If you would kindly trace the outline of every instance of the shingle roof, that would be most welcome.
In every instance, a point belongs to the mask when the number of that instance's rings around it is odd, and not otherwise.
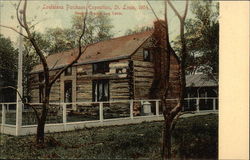
[[[216,77],[211,75],[203,74],[196,74],[192,75],[187,75],[186,78],[186,87],[207,87],[218,86],[218,81]]]
[[[150,31],[148,31],[135,34],[116,38],[88,45],[86,50],[80,58],[77,64],[84,64],[93,63],[101,61],[105,61],[114,60],[130,57],[152,34],[153,30]],[[46,58],[50,69],[54,69],[62,67],[70,63],[78,53],[78,48],[74,49],[62,52],[53,54],[49,56]],[[41,64],[37,65],[33,69],[31,73],[42,71],[42,69],[43,69]]]

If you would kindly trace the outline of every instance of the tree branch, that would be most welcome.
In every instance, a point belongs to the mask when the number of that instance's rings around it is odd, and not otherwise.
[[[0,27],[2,27],[10,29],[14,31],[20,35],[27,39],[29,39],[28,36],[25,35],[16,30],[15,28],[3,25],[0,24]]]
[[[12,86],[6,86],[4,87],[0,87],[0,91],[2,89],[8,89],[9,88],[14,90],[18,93],[18,97],[19,96],[21,100],[24,105],[28,105],[29,106],[33,108],[31,109],[33,109],[35,113],[37,118],[39,119],[40,118],[37,111],[34,107],[34,106],[31,105],[26,102],[25,101],[25,100],[21,95],[19,91],[17,90],[18,89]]]
[[[187,15],[188,8],[189,0],[186,0],[186,2],[184,14],[182,17],[183,20],[185,20]]]
[[[21,2],[23,1],[21,0],[20,0],[18,4],[16,9],[16,13],[17,19],[21,27],[25,28],[25,27],[19,16],[19,11],[21,10],[19,10]]]
[[[87,12],[87,7],[86,9],[86,13],[85,11],[86,15],[84,16],[83,23],[83,27],[82,32],[78,40],[78,50],[79,52],[77,56],[73,61],[58,72],[56,74],[50,82],[49,86],[51,87],[54,83],[61,75],[64,72],[75,63],[77,63],[77,62],[81,56],[86,50],[88,46],[85,47],[83,51],[82,50],[82,45],[81,40],[84,35],[86,30],[86,26]]]
[[[60,75],[64,72],[75,63],[78,61],[81,56],[86,50],[88,46],[86,46],[82,52],[78,54],[78,56],[69,64],[56,73],[56,74],[50,82],[50,86],[52,86],[56,80],[60,77]]]
[[[175,117],[171,126],[171,130],[174,130],[178,120],[180,116],[187,114],[195,114],[195,112],[191,111],[187,111],[185,112],[179,112],[176,117]]]
[[[24,100],[20,93],[17,89],[18,88],[16,88],[12,86],[6,86],[4,87],[0,87],[0,91],[2,89],[8,89],[9,88],[15,90],[18,94],[18,95],[23,103],[24,103]]]
[[[180,14],[174,6],[170,0],[167,0],[168,3],[174,12],[181,21],[182,19],[182,18]]]
[[[23,20],[24,28],[28,36],[28,38],[34,48],[40,59],[43,65],[44,71],[45,83],[48,84],[49,84],[49,70],[47,62],[42,52],[33,36],[30,31],[29,27],[27,23],[26,14],[27,4],[27,0],[24,1],[23,12]]]
[[[37,110],[34,106],[29,104],[30,103],[24,103],[24,105],[26,105],[30,107],[34,110],[37,120],[40,121],[40,117]]]
[[[146,0],[146,1],[154,15],[157,20],[158,21],[159,21],[161,25],[165,28],[167,26],[165,24],[161,22],[154,10],[151,4],[150,4],[148,0]]]
[[[59,59],[57,59],[53,66],[52,66],[50,70],[53,70],[59,61],[60,59],[61,61],[62,57]]]

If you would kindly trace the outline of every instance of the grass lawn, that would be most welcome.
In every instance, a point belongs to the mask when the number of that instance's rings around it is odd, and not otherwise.
[[[121,158],[138,158],[161,159],[161,139],[163,122],[146,122],[141,124],[131,125],[106,127],[82,129],[70,132],[52,133],[46,135],[46,147],[39,149],[34,145],[35,137],[34,135],[30,136],[23,136],[17,137],[4,135],[0,135],[0,159],[8,158],[6,159],[21,158],[29,159],[42,158],[65,158],[69,159],[76,158],[105,159],[112,158],[110,159]],[[173,154],[175,158],[189,158],[206,159],[204,158],[216,159],[218,151],[218,114],[210,114],[203,116],[197,116],[186,118],[180,118],[173,133]]]

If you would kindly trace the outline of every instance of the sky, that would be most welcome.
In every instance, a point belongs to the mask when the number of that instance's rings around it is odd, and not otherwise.
[[[90,0],[88,3],[88,12],[94,14],[100,12],[104,12],[110,15],[111,20],[114,27],[112,31],[113,31],[115,37],[123,36],[126,30],[144,26],[152,26],[153,22],[156,18],[148,6],[146,1],[108,1],[103,0],[99,1],[94,0]],[[28,14],[27,20],[31,22],[33,18],[34,19],[33,23],[37,23],[35,30],[40,32],[44,32],[46,28],[55,28],[57,27],[66,28],[70,27],[71,21],[71,17],[76,14],[78,14],[85,11],[84,7],[87,5],[87,1],[61,0],[31,0],[28,1],[27,16]],[[18,2],[17,1],[11,0],[1,0],[0,9],[0,18],[1,16],[0,24],[10,26],[17,29],[18,23],[16,17],[15,9],[12,5]],[[169,8],[169,25],[170,39],[174,39],[178,35],[179,31],[179,23],[178,19],[173,12]],[[163,19],[164,8],[163,1],[150,1],[151,4],[159,18]],[[19,35],[11,30],[0,27],[0,31],[4,36],[10,38],[16,44]],[[174,4],[179,11],[182,12],[184,11],[184,1],[175,1]],[[193,16],[189,10],[187,17],[188,18]]]

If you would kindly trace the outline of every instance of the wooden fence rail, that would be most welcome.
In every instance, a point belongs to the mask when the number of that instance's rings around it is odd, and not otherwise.
[[[139,123],[145,121],[150,121],[163,120],[162,111],[159,99],[146,99],[144,100],[127,100],[117,101],[95,102],[85,102],[63,103],[50,103],[51,106],[58,106],[57,119],[51,123],[47,123],[45,128],[45,132],[56,132],[72,130],[79,128],[100,126],[117,125],[130,124],[135,123]],[[1,133],[19,136],[18,135],[36,134],[36,120],[33,116],[32,124],[21,123],[26,120],[28,116],[34,115],[31,108],[27,108],[27,106],[21,105],[22,114],[16,114],[16,107],[17,105],[15,101],[14,103],[0,103],[1,115]],[[206,98],[201,97],[199,98],[186,98],[186,104],[183,111],[192,109],[192,111],[197,112],[201,112],[202,108],[201,103],[206,104],[212,104],[212,106],[208,106],[209,110],[216,111],[218,110],[218,100],[216,97]],[[78,119],[71,121],[69,120],[71,112],[68,112],[69,108],[71,111],[78,108],[74,106],[86,106],[94,108],[98,111],[95,116],[98,118],[92,120]],[[128,104],[125,107],[126,110],[121,113],[117,113],[118,117],[104,118],[111,108],[112,104],[119,104]],[[134,111],[135,109],[135,105],[139,105],[141,108],[141,114],[136,115]],[[43,104],[39,103],[31,103],[28,105],[38,106],[38,108]],[[167,99],[170,101],[175,101],[178,99]],[[82,111],[73,111],[76,113],[80,113]],[[79,117],[84,117],[84,115],[80,115]]]

